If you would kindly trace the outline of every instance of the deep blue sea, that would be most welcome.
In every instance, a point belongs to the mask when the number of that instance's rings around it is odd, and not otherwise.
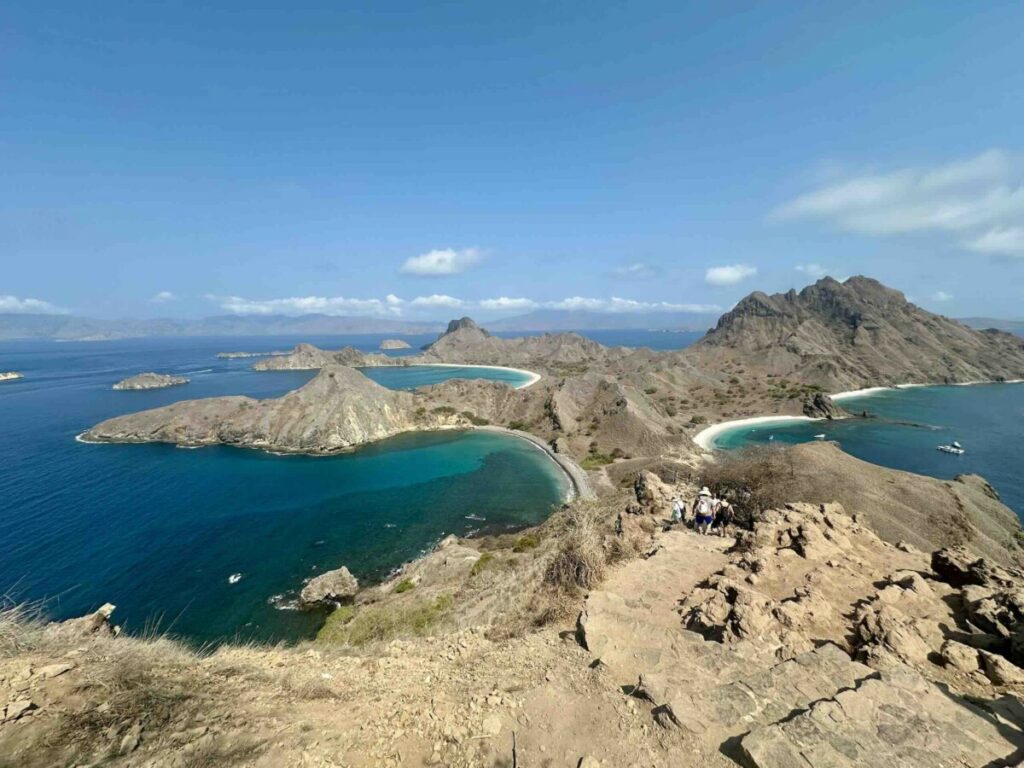
[[[334,457],[275,456],[251,450],[217,447],[187,450],[168,445],[93,445],[76,442],[74,436],[103,419],[184,399],[231,394],[273,398],[307,382],[315,372],[253,372],[253,359],[218,360],[216,352],[286,350],[302,339],[333,349],[348,343],[374,350],[382,337],[150,339],[109,342],[0,342],[0,369],[24,372],[25,379],[0,383],[0,593],[20,601],[44,600],[46,613],[55,618],[80,615],[108,601],[117,604],[116,619],[134,633],[153,627],[200,642],[228,639],[291,640],[312,635],[323,617],[288,609],[305,578],[345,564],[364,582],[376,581],[450,533],[516,528],[540,522],[564,496],[567,480],[539,449],[517,437],[477,432],[410,434]],[[498,377],[516,384],[522,378],[504,371],[419,367],[368,370],[379,383],[399,389],[459,376]],[[188,385],[153,391],[115,392],[110,387],[124,376],[149,370],[190,376]]]
[[[823,433],[850,454],[876,464],[946,479],[965,473],[980,473],[996,488],[1005,503],[1021,516],[1024,512],[1024,384],[988,384],[971,386],[942,386],[887,390],[840,401],[841,407],[858,414],[866,411],[875,418],[854,418],[837,421],[793,422],[741,428],[721,434],[715,442],[716,447],[728,449],[751,443],[779,442],[786,443],[806,442]],[[967,451],[963,456],[957,456],[936,451],[937,446],[958,440]]]

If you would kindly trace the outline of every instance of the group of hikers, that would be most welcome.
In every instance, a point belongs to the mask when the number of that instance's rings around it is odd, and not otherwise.
[[[673,497],[670,524],[691,524],[696,532],[706,535],[716,534],[722,536],[726,536],[729,526],[733,523],[734,512],[730,503],[724,499],[715,498],[707,486],[703,486],[690,507],[692,515],[688,520],[687,504],[677,496]]]

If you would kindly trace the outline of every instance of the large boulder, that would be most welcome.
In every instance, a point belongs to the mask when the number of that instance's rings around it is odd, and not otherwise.
[[[303,588],[300,594],[300,604],[304,607],[311,607],[325,605],[334,606],[351,600],[358,591],[358,581],[349,571],[346,566],[327,572],[310,580]]]
[[[653,513],[666,510],[671,503],[673,494],[672,489],[653,472],[646,470],[642,470],[637,475],[634,482],[634,491],[638,504],[647,511]]]
[[[822,418],[830,420],[842,418],[848,415],[845,411],[835,404],[833,400],[827,395],[819,392],[805,400],[803,407],[803,414],[812,418]]]

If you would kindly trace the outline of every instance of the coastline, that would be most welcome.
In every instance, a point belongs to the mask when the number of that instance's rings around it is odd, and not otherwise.
[[[796,415],[772,415],[720,422],[706,428],[692,437],[693,442],[706,452],[713,452],[715,439],[725,432],[744,427],[779,422],[821,421],[823,419]],[[955,386],[959,387],[996,384],[1023,384],[1024,378],[999,381],[992,380],[951,383],[906,383],[887,386],[877,386],[834,393],[828,396],[834,401],[840,401],[887,391],[927,387]]]
[[[466,368],[479,369],[504,370],[522,374],[528,377],[528,381],[513,387],[515,389],[524,389],[529,387],[536,383],[542,378],[541,374],[532,371],[505,366],[473,364],[437,363],[408,363],[406,367],[415,367],[419,366],[434,367]]]
[[[477,430],[510,435],[518,437],[530,443],[543,452],[558,466],[569,481],[569,492],[565,501],[569,502],[577,498],[585,500],[596,498],[596,494],[593,489],[585,472],[577,463],[567,456],[555,452],[542,440],[536,436],[526,432],[493,425],[486,425],[472,428]]]
[[[998,384],[1017,384],[1024,383],[1024,379],[1014,379],[1010,380],[982,380],[948,383],[944,382],[922,383],[904,383],[887,386],[878,386],[840,392],[828,395],[834,401],[869,395],[890,390],[899,390],[929,387],[942,387],[946,386],[959,387]]]

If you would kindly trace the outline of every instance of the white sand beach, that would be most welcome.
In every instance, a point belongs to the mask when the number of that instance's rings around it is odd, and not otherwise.
[[[715,438],[723,433],[739,428],[757,426],[770,423],[775,423],[811,421],[821,420],[805,416],[789,415],[770,416],[754,417],[718,423],[706,428],[693,437],[694,442],[707,452],[713,450]]]
[[[542,378],[542,375],[532,371],[504,366],[446,363],[413,363],[410,367],[422,366],[437,367],[467,368],[472,369],[506,370],[522,374],[530,378],[527,381],[514,387],[516,389],[524,389],[534,384]]]

